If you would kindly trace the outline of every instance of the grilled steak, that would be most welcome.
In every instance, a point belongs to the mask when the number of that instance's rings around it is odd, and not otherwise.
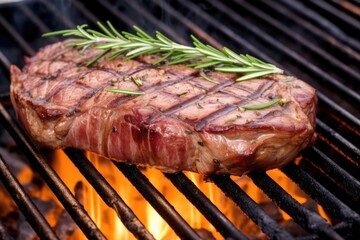
[[[85,67],[86,63],[100,52],[91,47],[84,52],[64,46],[66,42],[60,42],[41,49],[34,57],[26,59],[26,65],[22,71],[15,66],[11,66],[11,96],[19,121],[33,139],[42,145],[53,148],[73,147],[94,152],[112,159],[142,166],[152,166],[167,172],[188,170],[205,174],[222,173],[240,175],[256,169],[268,169],[282,166],[295,158],[301,151],[312,143],[315,137],[314,130],[317,98],[315,90],[307,84],[293,77],[278,74],[242,82],[236,83],[237,75],[209,71],[207,75],[218,83],[208,81],[199,75],[197,70],[182,65],[166,66],[155,66],[151,64],[160,56],[144,56],[131,61],[120,58],[110,61],[105,58],[90,67]],[[278,104],[260,110],[245,110],[237,107],[265,103],[278,98],[283,98],[285,103],[282,107]],[[144,95],[133,95],[109,92],[105,90],[111,87],[143,91]]]

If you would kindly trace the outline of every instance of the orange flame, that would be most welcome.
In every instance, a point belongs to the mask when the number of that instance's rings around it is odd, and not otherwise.
[[[174,232],[151,205],[142,196],[129,181],[109,160],[87,152],[87,156],[92,163],[105,178],[114,188],[123,199],[128,206],[133,210],[135,214],[156,239],[179,239]],[[53,166],[68,187],[73,190],[77,182],[81,181],[85,184],[84,191],[84,206],[91,217],[108,239],[134,239],[133,235],[129,232],[119,219],[114,210],[107,206],[93,188],[84,178],[70,160],[63,160],[68,157],[61,151],[56,151],[56,157]],[[222,239],[221,235],[207,220],[176,188],[161,172],[155,169],[146,169],[142,171],[149,179],[152,184],[156,187],[182,216],[194,229],[205,229],[213,234],[216,239]],[[212,183],[204,181],[202,176],[198,174],[187,172],[186,175],[229,219],[245,233],[256,234],[260,233],[258,227],[249,220],[234,203],[230,200]],[[306,202],[309,198],[297,185],[290,180],[279,170],[272,170],[267,172],[270,177],[280,185],[298,201],[302,203]],[[271,201],[247,176],[240,177],[231,177],[248,195],[258,203],[267,202]],[[280,210],[285,221],[291,218],[286,213]],[[326,215],[321,207],[319,210],[324,218]],[[77,232],[76,238],[71,239],[85,239],[85,237],[80,238]],[[46,197],[46,190],[42,197]]]

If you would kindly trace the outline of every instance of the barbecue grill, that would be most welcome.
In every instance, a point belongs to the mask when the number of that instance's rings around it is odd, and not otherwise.
[[[32,56],[41,46],[61,40],[57,37],[41,38],[42,33],[60,29],[73,28],[86,22],[91,27],[95,27],[97,21],[109,20],[120,30],[130,31],[134,24],[151,33],[158,30],[180,43],[188,44],[190,33],[219,48],[224,45],[240,53],[248,53],[282,68],[287,74],[296,76],[318,89],[319,106],[317,118],[317,143],[302,153],[302,159],[283,167],[281,171],[324,208],[333,221],[327,222],[319,215],[307,209],[297,201],[265,172],[254,172],[249,174],[250,180],[309,234],[299,237],[292,234],[281,226],[230,177],[221,175],[206,177],[229,198],[271,239],[354,239],[360,235],[360,124],[360,83],[360,0],[302,1],[281,0],[273,1],[255,1],[235,0],[223,2],[214,0],[192,1],[188,0],[174,1],[153,0],[149,1],[112,1],[108,0],[88,1],[76,0],[60,1],[32,0],[0,4],[0,104],[1,133],[9,133],[28,160],[32,170],[39,174],[87,238],[92,239],[106,239],[106,234],[102,232],[51,166],[47,155],[33,143],[19,126],[13,114],[9,93],[9,64],[24,65],[23,55]],[[109,207],[113,208],[124,225],[137,239],[153,239],[152,235],[112,186],[88,159],[84,153],[76,149],[64,149],[65,153]],[[181,215],[137,167],[116,162],[112,163],[120,170],[112,174],[124,174],[141,194],[154,208],[181,239],[200,239],[200,235]],[[195,206],[225,239],[249,239],[233,222],[207,198],[185,174],[163,174],[188,200],[187,204]],[[58,237],[37,206],[6,164],[13,160],[0,157],[0,179],[35,232],[42,239],[57,239]],[[4,222],[0,220],[0,239],[12,239]]]

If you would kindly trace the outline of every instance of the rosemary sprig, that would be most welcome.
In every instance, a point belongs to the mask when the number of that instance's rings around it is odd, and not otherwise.
[[[251,110],[259,110],[267,108],[272,106],[276,104],[280,104],[278,105],[283,106],[284,104],[284,100],[280,98],[281,99],[275,99],[271,101],[261,104],[252,105],[238,106],[238,108],[240,111]]]
[[[215,83],[219,83],[212,79],[205,74],[202,69],[212,67],[216,71],[242,74],[236,81],[244,81],[274,73],[282,73],[284,71],[271,64],[266,63],[258,59],[247,54],[238,54],[225,47],[221,51],[215,48],[202,42],[194,36],[191,36],[193,42],[193,46],[188,46],[182,45],[171,40],[158,31],[155,34],[155,39],[136,26],[134,26],[135,34],[127,32],[118,32],[108,20],[106,26],[99,22],[97,23],[100,31],[88,29],[86,24],[77,26],[77,28],[57,31],[43,34],[44,37],[57,35],[78,37],[79,39],[68,44],[69,47],[74,46],[81,47],[83,52],[92,45],[103,51],[85,65],[89,66],[110,53],[108,60],[112,60],[123,54],[129,59],[148,54],[153,54],[157,53],[163,56],[153,64],[165,63],[168,65],[186,63],[191,67],[200,70],[200,75],[206,80]],[[237,106],[240,111],[250,110],[258,110],[267,108],[277,103],[282,106],[283,99],[276,99],[263,104],[243,106]],[[133,90],[114,88],[107,88],[106,91],[111,92],[133,95],[141,95],[145,92]],[[130,78],[138,87],[142,85],[142,78]]]
[[[198,69],[212,67],[217,71],[237,73],[243,74],[235,81],[243,81],[274,73],[281,73],[284,71],[271,64],[266,63],[258,59],[247,54],[238,54],[225,47],[221,51],[215,48],[202,42],[194,36],[191,36],[193,42],[193,46],[188,46],[182,45],[171,40],[158,31],[155,34],[155,38],[152,37],[138,27],[134,26],[135,34],[127,32],[118,32],[108,20],[106,26],[99,22],[97,23],[101,31],[91,29],[87,29],[87,25],[80,25],[75,29],[62,30],[43,34],[44,37],[57,35],[68,36],[75,36],[80,38],[67,46],[76,46],[80,47],[84,50],[95,43],[97,49],[104,50],[86,65],[89,66],[108,54],[110,54],[109,59],[114,59],[124,53],[128,60],[144,54],[153,54],[158,53],[163,54],[161,58],[153,64],[159,64],[165,62],[169,65],[183,63],[188,63],[188,66]]]
[[[203,71],[200,71],[200,76],[206,80],[213,83],[217,84],[219,83],[215,80],[206,75]]]
[[[112,88],[109,88],[105,89],[106,91],[115,93],[119,93],[131,95],[142,95],[145,93],[142,91],[130,90],[126,89]]]

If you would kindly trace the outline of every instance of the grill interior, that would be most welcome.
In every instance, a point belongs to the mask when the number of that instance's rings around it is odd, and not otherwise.
[[[308,232],[307,236],[298,237],[288,232],[275,221],[242,189],[228,176],[208,176],[209,180],[219,188],[271,239],[354,239],[359,236],[360,218],[360,114],[359,110],[360,98],[360,41],[360,4],[359,0],[303,1],[280,0],[276,1],[256,1],[234,0],[223,3],[219,1],[165,1],[161,0],[139,1],[85,1],[77,0],[57,1],[36,0],[0,5],[0,89],[2,134],[9,133],[23,152],[34,171],[38,172],[88,239],[106,239],[104,235],[50,165],[46,155],[35,146],[19,127],[14,117],[9,95],[9,64],[24,66],[23,55],[32,56],[41,46],[61,40],[57,37],[41,38],[42,33],[60,29],[71,28],[87,22],[90,27],[95,27],[96,21],[110,20],[118,29],[131,32],[134,24],[151,33],[158,30],[180,43],[189,44],[189,35],[193,34],[216,47],[226,46],[240,53],[248,53],[285,69],[286,73],[297,77],[309,83],[318,89],[319,107],[317,118],[318,139],[314,146],[304,152],[301,160],[285,167],[280,170],[311,197],[318,202],[335,221],[328,223],[317,214],[307,209],[293,198],[264,171],[248,174],[252,181],[281,209]],[[150,239],[154,238],[123,200],[83,153],[75,149],[66,149],[65,153],[94,188],[108,206],[114,209],[125,226],[137,239]],[[121,163],[113,162],[119,170],[116,174],[124,174],[142,195],[166,221],[176,234],[182,239],[200,239],[199,235],[183,218],[138,168]],[[208,220],[225,239],[248,239],[246,235],[235,226],[195,185],[184,173],[163,174],[188,200],[188,204],[193,204]],[[6,165],[11,159],[0,157],[0,179],[40,239],[54,239],[58,238],[42,214]],[[0,220],[0,239],[11,238],[5,225]]]

